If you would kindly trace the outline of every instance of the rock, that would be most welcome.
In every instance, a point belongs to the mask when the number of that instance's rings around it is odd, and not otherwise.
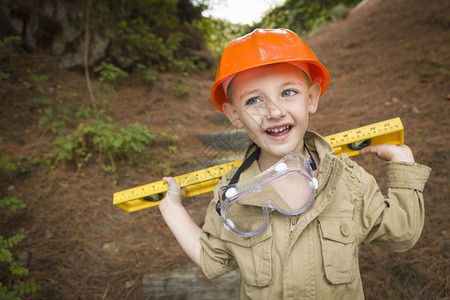
[[[126,281],[125,285],[127,289],[128,289],[134,286],[135,281],[133,280],[128,280],[130,281]]]
[[[119,247],[118,246],[115,242],[111,242],[103,245],[103,249],[109,253],[116,256],[119,255],[120,251]]]
[[[46,239],[49,239],[53,237],[54,235],[51,230],[47,229],[45,231],[45,235]]]

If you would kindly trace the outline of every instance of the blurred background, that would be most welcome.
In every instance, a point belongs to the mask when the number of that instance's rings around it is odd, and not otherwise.
[[[162,176],[183,174],[213,164],[240,158],[243,149],[229,145],[240,135],[210,103],[209,94],[221,52],[230,41],[257,28],[289,28],[304,38],[331,73],[330,87],[321,98],[318,113],[311,118],[309,126],[324,136],[400,116],[405,128],[405,142],[413,149],[416,161],[434,168],[425,190],[426,222],[422,237],[413,249],[404,253],[391,253],[370,245],[360,247],[360,267],[367,299],[448,299],[450,278],[448,204],[450,72],[450,2],[446,0],[420,0],[363,1],[349,0],[223,1],[209,0],[59,1],[3,0],[0,6],[0,299],[188,299],[237,299],[239,278],[236,272],[214,281],[208,281],[188,259],[171,234],[156,207],[129,213],[113,205],[112,199],[115,192],[160,180]],[[201,226],[211,194],[184,199],[184,203],[194,220]],[[358,157],[354,159],[376,177],[385,192],[384,164],[370,157]],[[231,142],[224,147],[218,145],[225,135]]]

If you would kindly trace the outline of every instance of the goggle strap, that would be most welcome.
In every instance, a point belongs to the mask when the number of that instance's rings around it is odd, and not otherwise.
[[[229,185],[234,184],[238,182],[241,174],[243,172],[250,167],[253,163],[253,162],[259,158],[261,152],[261,148],[258,147],[250,156],[245,159],[241,166],[240,166],[234,175],[229,183]]]
[[[250,167],[253,163],[253,162],[259,158],[261,152],[261,148],[257,147],[257,148],[251,155],[247,157],[238,169],[232,178],[228,185],[234,184],[238,182],[241,174],[243,172]],[[219,215],[221,215],[220,210],[220,201],[218,201],[216,205],[216,210]],[[226,192],[227,191],[223,192],[226,193]]]
[[[306,145],[306,143],[304,143],[304,147],[305,147],[311,159],[311,163],[310,164],[311,168],[313,171],[317,170],[317,166],[315,161],[310,151]]]

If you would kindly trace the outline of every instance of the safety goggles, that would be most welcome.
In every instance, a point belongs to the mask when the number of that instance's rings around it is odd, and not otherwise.
[[[312,158],[306,158],[301,154],[292,152],[288,154],[273,166],[249,180],[230,184],[221,188],[219,194],[219,199],[216,208],[222,218],[225,228],[242,237],[250,237],[258,234],[265,230],[269,223],[269,217],[271,212],[277,211],[286,216],[291,216],[298,215],[304,212],[313,204],[315,197],[315,192],[318,186],[317,179],[312,176],[312,167],[314,163]]]

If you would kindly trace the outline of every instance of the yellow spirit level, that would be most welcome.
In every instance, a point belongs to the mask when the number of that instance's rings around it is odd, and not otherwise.
[[[387,120],[324,137],[331,145],[334,149],[334,154],[338,155],[345,153],[350,156],[354,156],[359,154],[361,149],[369,145],[374,145],[386,143],[398,145],[404,143],[404,129],[400,117]],[[168,188],[168,184],[161,180],[156,182],[114,193],[113,200],[113,204],[128,212],[132,212],[150,207],[157,206],[164,196]],[[242,160],[238,160],[174,177],[181,187],[186,187],[186,197],[190,197],[206,193],[211,192],[223,176],[229,172],[234,167],[238,167],[242,164]]]

